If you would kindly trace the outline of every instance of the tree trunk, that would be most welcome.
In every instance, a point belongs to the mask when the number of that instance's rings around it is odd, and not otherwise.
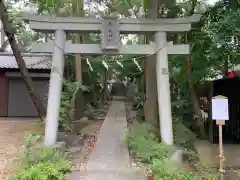
[[[228,55],[227,58],[225,56],[224,61],[224,76],[227,77],[228,75],[228,71],[230,59],[230,55]]]
[[[75,17],[84,17],[84,8],[83,10],[84,5],[84,1],[82,0],[72,0],[72,16]],[[81,54],[77,54],[75,55],[76,75],[76,80],[78,81],[82,81],[82,67],[81,58]],[[83,40],[81,35],[79,33],[75,33],[77,34],[74,34],[74,43],[82,43]]]
[[[203,118],[201,112],[200,105],[199,107],[199,102],[197,98],[193,83],[192,84],[191,77],[191,63],[190,56],[187,56],[186,61],[186,65],[187,69],[186,71],[187,75],[187,79],[189,86],[189,90],[191,99],[193,106],[194,113],[197,115],[197,125],[199,128],[200,136],[205,139],[206,137],[205,129],[204,124]]]
[[[104,79],[103,90],[103,103],[105,103],[108,99],[108,71],[107,69],[104,75]]]
[[[189,54],[186,58],[186,65],[187,69],[186,71],[187,75],[187,79],[189,86],[190,97],[193,105],[193,110],[194,112],[197,116],[197,125],[199,128],[199,130],[201,138],[206,139],[207,136],[206,136],[204,124],[203,118],[202,116],[200,107],[198,99],[196,93],[193,83],[191,79],[191,61],[190,56]],[[197,0],[192,0],[191,8],[188,14],[190,16],[192,16],[193,15],[197,4]],[[187,33],[186,35],[186,45],[187,43]]]
[[[83,116],[84,106],[84,100],[82,92],[80,88],[76,96],[74,109],[75,109],[74,117],[76,121],[77,120],[79,119]],[[82,0],[72,0],[72,16],[75,17],[84,17],[84,1]],[[76,54],[75,57],[75,73],[76,81],[78,81],[82,82],[82,59],[81,54]],[[73,38],[73,42],[78,44],[83,42],[83,38],[79,33],[75,33]]]
[[[144,112],[145,120],[151,124],[152,126],[156,128],[156,132],[158,136],[159,134],[159,126],[157,106],[158,105],[157,98],[157,88],[156,69],[156,55],[152,55],[147,57],[145,60],[145,73],[146,93],[146,100],[144,106]],[[148,19],[157,19],[158,9],[158,0],[153,0],[149,2],[148,17]],[[147,38],[147,42],[155,40],[153,35],[147,35],[146,40]]]
[[[16,42],[15,36],[13,32],[13,28],[9,22],[8,14],[5,6],[3,1],[0,1],[0,13],[1,19],[4,29],[4,31],[6,35],[11,46],[12,51],[17,63],[20,70],[20,72],[23,77],[24,82],[28,90],[34,104],[38,113],[38,114],[42,121],[46,113],[46,110],[42,102],[41,101],[40,97],[35,88],[33,84],[32,80],[30,76],[24,60],[18,47],[17,40]]]

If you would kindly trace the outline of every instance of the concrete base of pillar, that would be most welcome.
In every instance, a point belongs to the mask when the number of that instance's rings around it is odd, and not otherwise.
[[[183,164],[183,160],[184,150],[178,147],[173,147],[169,154],[169,156],[171,163],[173,163],[175,165],[181,165]]]

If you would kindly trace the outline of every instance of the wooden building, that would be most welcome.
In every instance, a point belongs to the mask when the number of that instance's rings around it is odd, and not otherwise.
[[[38,117],[37,112],[32,101],[19,70],[15,58],[12,53],[5,52],[1,52],[0,55],[0,117]],[[40,54],[26,53],[22,53],[23,57],[25,61],[27,67],[33,80],[33,82],[39,94],[44,105],[47,106],[47,100],[48,88],[51,66],[51,57],[47,55]]]
[[[228,98],[229,106],[229,119],[225,124],[223,127],[223,139],[224,143],[240,143],[240,95],[239,91],[240,85],[240,77],[232,77],[230,78],[224,78],[217,80],[213,81],[211,90],[210,91],[210,97],[213,97],[218,95],[222,95],[227,97]],[[211,106],[210,104],[209,115],[209,138],[212,143],[218,143],[218,128],[215,122],[211,118]]]

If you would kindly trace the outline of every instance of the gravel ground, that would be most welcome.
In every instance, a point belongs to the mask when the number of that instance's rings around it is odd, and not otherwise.
[[[21,119],[17,120],[1,119],[0,122],[0,177],[4,180],[14,171],[14,169],[19,162],[19,158],[23,155],[24,146],[26,142],[24,136],[28,133],[42,134],[43,132],[43,128],[42,124],[38,121],[32,120],[25,120]]]
[[[14,172],[14,170],[18,164],[21,157],[22,157],[26,141],[25,140],[25,135],[30,133],[35,134],[39,134],[43,135],[44,131],[44,126],[39,120],[35,119],[13,118],[15,119],[4,118],[0,118],[0,180],[7,180],[7,177]],[[74,144],[74,142],[68,149],[68,154],[71,159],[73,163],[72,170],[77,170],[84,169],[87,162],[89,156],[96,142],[98,133],[101,127],[108,108],[104,106],[104,110],[101,109],[94,113],[94,116],[100,117],[94,120],[89,120],[89,123],[83,127],[79,133],[82,135],[76,136],[78,140],[83,135],[83,140],[81,143],[81,140]]]
[[[101,128],[106,115],[110,106],[110,102],[108,105],[103,105],[105,106],[100,109],[96,110],[93,114],[95,118],[93,119],[95,120],[88,120],[87,124],[86,121],[83,128],[81,127],[80,133],[79,131],[80,136],[78,136],[75,142],[68,149],[68,154],[73,163],[72,170],[73,171],[81,171],[86,169],[86,167],[88,160],[90,154],[94,148],[96,143],[98,134]]]
[[[98,133],[102,125],[103,121],[101,120],[96,120],[94,121],[93,121],[87,125],[81,130],[81,134],[84,134],[84,138],[83,140],[84,142],[79,141],[79,143],[74,144],[69,147],[67,151],[68,151],[69,158],[71,159],[73,164],[72,169],[72,171],[77,171],[84,170],[90,154],[95,145],[97,138]]]

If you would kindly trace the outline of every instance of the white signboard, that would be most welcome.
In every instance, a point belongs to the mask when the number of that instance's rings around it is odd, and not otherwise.
[[[226,98],[213,98],[212,101],[212,119],[215,120],[229,120],[229,116],[228,99]]]

